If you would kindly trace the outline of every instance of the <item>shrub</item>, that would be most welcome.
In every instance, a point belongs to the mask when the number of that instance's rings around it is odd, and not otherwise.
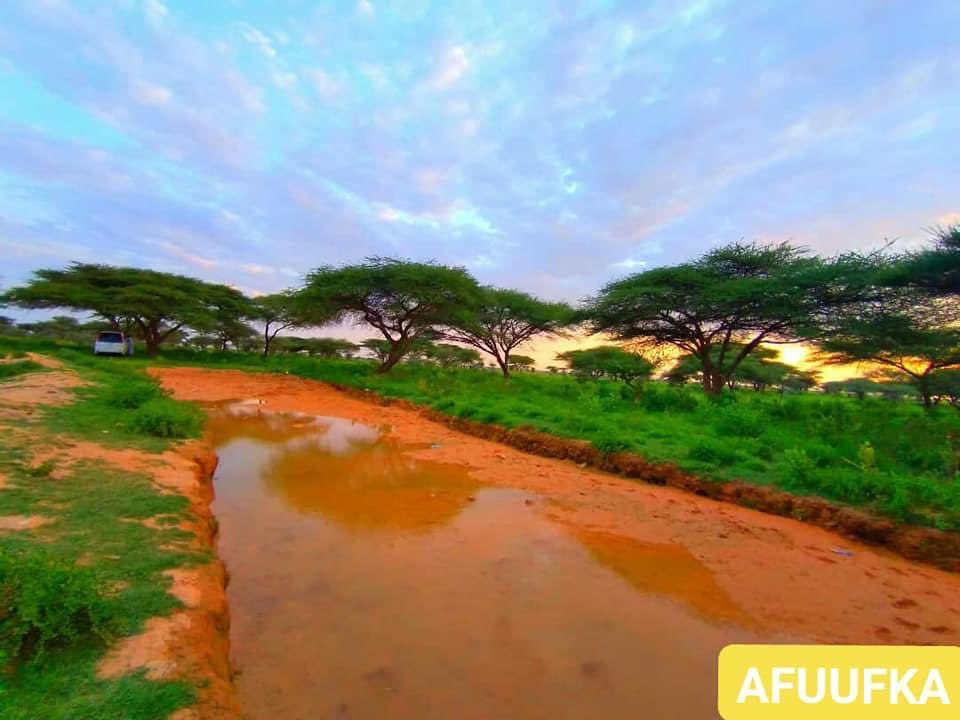
[[[621,452],[628,449],[628,443],[621,438],[609,433],[603,433],[592,441],[595,448],[601,452],[608,453],[614,453]]]
[[[690,412],[697,409],[699,404],[695,396],[684,388],[680,387],[672,387],[663,383],[648,383],[643,388],[638,397],[638,402],[644,409],[657,412],[667,411]]]
[[[167,398],[160,397],[147,401],[131,414],[131,425],[138,432],[156,437],[173,439],[195,437],[199,434],[203,421],[203,416],[199,408],[191,404],[173,401]]]
[[[106,392],[103,399],[105,403],[115,408],[122,409],[134,410],[155,399],[164,397],[165,393],[157,383],[146,380],[137,379],[130,382],[114,385]]]
[[[734,405],[730,405],[717,412],[714,425],[720,433],[741,437],[757,437],[763,433],[767,423],[759,413],[751,409]]]
[[[109,609],[93,572],[58,557],[40,546],[16,550],[0,548],[0,667],[7,668],[16,661],[39,659],[49,647],[69,645],[87,639],[108,639],[113,630]]]
[[[691,447],[687,454],[689,458],[698,461],[716,465],[727,465],[732,464],[737,461],[738,456],[735,450],[720,443],[707,440],[702,440]]]
[[[800,488],[809,488],[812,480],[815,464],[803,449],[795,448],[789,448],[784,451],[779,464],[781,476],[787,484]]]

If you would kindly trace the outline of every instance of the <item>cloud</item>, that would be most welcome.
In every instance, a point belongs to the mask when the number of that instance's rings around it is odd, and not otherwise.
[[[868,23],[855,5],[818,6],[792,11],[745,3],[654,0],[648,3],[475,3],[314,3],[280,14],[237,3],[213,16],[199,4],[128,0],[120,13],[103,7],[11,0],[0,4],[0,76],[7,98],[0,103],[0,194],[0,239],[7,243],[5,275],[19,277],[67,252],[125,264],[144,264],[270,291],[295,283],[305,269],[381,253],[465,264],[485,283],[523,287],[550,298],[580,299],[617,274],[685,260],[721,242],[745,238],[789,238],[823,251],[866,246],[888,236],[926,243],[923,228],[952,215],[960,179],[953,157],[945,151],[960,125],[960,110],[952,93],[960,52],[949,32],[957,18],[946,4],[935,3],[923,14],[890,3],[871,12]],[[33,243],[44,256],[27,257]]]
[[[461,45],[453,45],[446,50],[434,73],[427,83],[428,87],[435,91],[444,91],[449,89],[460,81],[469,70],[471,66],[466,46]]]
[[[617,269],[632,271],[642,269],[648,266],[649,263],[645,260],[632,258],[626,258],[619,261],[611,263],[609,267]]]
[[[163,27],[169,13],[168,9],[161,0],[144,0],[143,5],[143,10],[148,22],[154,30],[158,30]]]
[[[161,85],[144,81],[140,81],[135,86],[134,93],[138,100],[145,105],[152,106],[159,106],[168,104],[171,100],[174,94],[169,89]]]
[[[322,68],[313,67],[305,70],[304,73],[318,95],[323,99],[328,101],[336,99],[342,93],[342,87],[326,72]]]
[[[376,15],[376,10],[373,4],[370,0],[357,0],[357,10],[361,15],[370,16]]]
[[[254,46],[268,58],[276,58],[277,52],[271,39],[268,35],[256,27],[246,23],[241,23],[239,27],[242,37],[249,43]]]

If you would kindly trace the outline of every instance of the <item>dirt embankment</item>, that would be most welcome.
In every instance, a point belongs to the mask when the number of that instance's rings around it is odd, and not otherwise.
[[[197,686],[198,702],[173,714],[173,720],[223,720],[241,717],[231,680],[228,641],[229,616],[225,592],[227,577],[223,564],[217,558],[205,564],[171,570],[170,593],[180,600],[184,607],[168,616],[149,619],[143,632],[118,641],[98,664],[98,676],[109,679],[146,669],[147,678],[159,680],[185,680]],[[38,418],[43,406],[71,401],[71,390],[83,384],[81,377],[54,360],[40,356],[30,356],[51,371],[28,374],[4,385],[0,394],[0,431],[24,438],[24,444],[32,448],[31,466],[52,465],[51,479],[62,481],[68,476],[70,467],[77,462],[93,461],[150,476],[160,491],[180,493],[191,502],[188,517],[179,527],[192,534],[194,548],[215,553],[217,523],[209,508],[213,497],[212,477],[218,460],[211,448],[202,442],[185,443],[170,451],[155,455],[132,449],[113,449],[94,443],[58,437],[47,445],[31,434],[26,422]],[[50,521],[47,517],[0,516],[0,530],[22,530]],[[0,477],[0,492],[6,484]]]
[[[339,391],[324,384],[289,376],[187,368],[168,368],[152,370],[178,398],[209,402],[259,398],[266,410],[338,416],[386,429],[416,457],[466,465],[475,479],[487,485],[519,488],[539,495],[536,505],[545,516],[577,533],[586,532],[628,538],[645,543],[671,543],[683,546],[712,573],[718,585],[767,636],[821,642],[854,643],[955,644],[960,636],[960,575],[911,562],[884,549],[849,541],[833,531],[688,492],[682,483],[643,484],[577,464],[530,453],[550,454],[549,438],[475,427],[398,404],[385,405]],[[562,455],[583,465],[596,460],[588,452]],[[485,433],[498,442],[458,431]]]
[[[170,615],[148,619],[143,633],[123,639],[110,649],[98,666],[98,675],[105,678],[117,677],[144,669],[148,678],[156,680],[186,679],[198,688],[198,703],[174,714],[171,720],[226,720],[241,717],[241,711],[233,689],[229,659],[229,614],[225,591],[228,577],[222,561],[215,559],[203,565],[175,569],[166,573],[171,579],[170,593],[183,603],[183,608]],[[215,552],[217,525],[209,506],[213,498],[212,478],[217,464],[217,455],[203,442],[192,442],[157,457],[127,450],[108,452],[105,459],[127,469],[150,472],[159,487],[179,493],[190,500],[190,519],[179,526],[191,533],[198,548]],[[98,456],[103,448],[81,444],[73,448],[74,457]]]

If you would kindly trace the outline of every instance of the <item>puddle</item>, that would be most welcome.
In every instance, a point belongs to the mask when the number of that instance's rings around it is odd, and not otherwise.
[[[481,487],[463,467],[420,460],[377,429],[340,419],[263,413],[258,406],[240,404],[214,414],[208,426],[220,456],[214,510],[221,526],[220,552],[230,571],[231,641],[240,697],[252,718],[414,719],[480,718],[715,718],[715,657],[725,643],[751,640],[747,619],[694,557],[678,546],[645,544],[607,533],[567,528],[544,519],[523,491]]]

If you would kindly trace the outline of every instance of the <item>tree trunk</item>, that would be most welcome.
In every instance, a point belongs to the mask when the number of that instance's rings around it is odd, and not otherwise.
[[[160,340],[157,333],[151,330],[144,334],[145,348],[147,357],[155,357],[158,355],[161,341]]]
[[[721,395],[726,381],[722,374],[712,370],[708,371],[704,370],[702,374],[702,384],[705,394],[712,396],[717,396]]]
[[[406,343],[392,343],[389,351],[386,357],[376,371],[379,374],[384,374],[388,372],[403,358],[406,353]]]
[[[500,368],[505,379],[510,379],[509,359],[509,355],[505,353],[502,358],[498,353],[495,358]]]

